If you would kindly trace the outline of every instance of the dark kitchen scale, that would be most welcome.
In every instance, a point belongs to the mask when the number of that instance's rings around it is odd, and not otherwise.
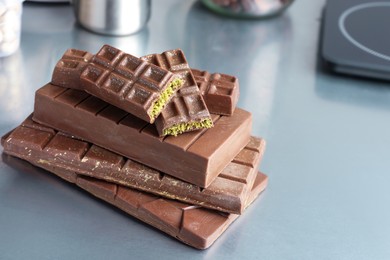
[[[324,12],[322,38],[322,56],[334,71],[347,74],[390,80],[390,1],[344,0],[328,0]]]

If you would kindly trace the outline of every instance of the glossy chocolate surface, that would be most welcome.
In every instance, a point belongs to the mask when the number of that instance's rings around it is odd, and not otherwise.
[[[195,69],[191,69],[193,75],[194,75],[196,82],[205,101],[210,113],[214,114],[227,115],[232,115],[238,101],[239,95],[239,86],[238,79],[235,77],[230,75],[218,73],[212,73]]]
[[[63,87],[81,89],[80,80],[80,76],[82,72],[88,64],[92,58],[94,54],[81,50],[73,49],[69,49],[65,51],[62,57],[57,63],[53,71],[51,80],[52,84]]]
[[[176,137],[171,136],[163,138],[159,137],[154,125],[149,124],[141,120],[82,91],[68,89],[48,84],[36,92],[35,105],[33,120],[100,146],[170,175],[204,188],[208,186],[249,141],[252,123],[251,113],[237,108],[232,116],[214,116],[214,127],[208,130],[189,132]]]

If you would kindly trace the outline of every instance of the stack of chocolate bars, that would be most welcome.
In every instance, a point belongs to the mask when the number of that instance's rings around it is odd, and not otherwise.
[[[1,138],[5,153],[18,157],[57,175],[130,214],[191,246],[201,249],[208,248],[265,188],[267,184],[267,176],[257,171],[265,148],[265,140],[251,136],[252,117],[249,112],[235,107],[238,99],[239,91],[238,81],[235,77],[222,74],[212,74],[190,68],[181,50],[173,50],[138,58],[105,44],[95,56],[85,51],[68,49],[54,69],[51,82],[36,91],[34,111],[22,124]]]

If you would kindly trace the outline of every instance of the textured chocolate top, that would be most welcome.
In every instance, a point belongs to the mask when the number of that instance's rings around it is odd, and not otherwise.
[[[188,245],[200,249],[205,249],[211,246],[217,238],[221,236],[231,223],[240,216],[235,214],[222,213],[214,210],[206,209],[193,205],[167,199],[119,185],[79,175],[77,171],[70,171],[38,163],[37,166],[41,167],[68,181],[76,184],[83,189],[97,197],[121,209],[130,215],[162,231]],[[259,172],[254,183],[246,207],[256,199],[256,197],[267,187],[268,177]],[[20,161],[11,160],[14,159],[4,155],[3,160],[14,167],[23,167]]]
[[[169,106],[156,121],[157,129],[161,136],[164,130],[175,125],[175,122],[182,122],[201,121],[209,116],[209,112],[213,114],[230,115],[233,113],[239,97],[239,86],[237,77],[224,74],[216,73],[212,74],[206,71],[202,71],[195,69],[189,69],[188,64],[183,52],[178,49],[165,52],[161,54],[154,54],[143,56],[141,59],[165,69],[175,74],[184,81],[182,89],[177,92],[177,100],[167,106]],[[80,82],[80,74],[87,64],[92,58],[93,54],[80,50],[70,49],[65,52],[62,58],[57,64],[53,73],[52,84],[59,86],[78,89],[82,89]],[[196,108],[196,113],[190,112]],[[199,89],[202,97],[199,98]],[[186,102],[182,97],[186,96]]]
[[[183,80],[183,85],[181,89],[177,91],[171,102],[167,104],[160,115],[155,122],[158,133],[162,136],[169,134],[173,131],[176,131],[174,135],[194,130],[212,127],[212,121],[208,110],[186,60],[184,53],[179,49],[164,52],[160,54],[152,54],[141,57],[141,59],[174,73],[177,77]]]
[[[52,84],[59,86],[83,90],[148,122],[153,123],[156,117],[160,114],[162,109],[170,100],[176,91],[181,87],[182,81],[172,73],[164,69],[144,61],[134,56],[125,53],[120,50],[108,45],[104,45],[95,56],[85,51],[73,49],[67,50],[54,69],[52,77]]]
[[[206,103],[208,109],[210,113],[214,114],[227,115],[232,115],[238,101],[239,95],[239,85],[238,80],[236,77],[224,74],[216,73],[212,74],[206,71],[202,71],[195,69],[191,69],[201,93]]]
[[[236,109],[234,114],[230,117],[220,116],[214,116],[214,127],[207,130],[190,132],[176,137],[171,136],[164,138],[160,138],[154,126],[150,125],[139,119],[84,92],[55,86],[48,84],[36,92],[35,105],[33,120],[78,137],[98,145],[173,176],[201,187],[207,187],[249,141],[251,129],[252,118],[250,113],[241,109]]]
[[[213,183],[206,189],[200,189],[199,187],[169,176],[102,148],[87,142],[79,140],[55,131],[51,128],[33,122],[30,116],[5,139],[4,146],[8,153],[30,161],[30,162],[43,164],[72,171],[77,171],[81,174],[142,190],[166,197],[183,201],[188,203],[231,213],[241,214],[243,210],[257,172],[258,165],[263,153],[265,146],[264,140],[252,137],[247,145],[219,175]]]
[[[82,72],[80,78],[81,85],[85,91],[111,104],[148,122],[153,123],[155,119],[160,113],[164,105],[169,102],[172,96],[181,86],[181,82],[173,73],[152,64],[146,62],[134,56],[125,53],[109,45],[104,45]],[[155,108],[162,97],[164,99],[160,105],[162,107]]]
[[[70,88],[81,88],[80,81],[80,77],[81,73],[85,68],[91,60],[93,55],[90,53],[85,51],[74,49],[68,49],[63,55],[61,59],[57,63],[53,71],[51,83],[55,85]]]

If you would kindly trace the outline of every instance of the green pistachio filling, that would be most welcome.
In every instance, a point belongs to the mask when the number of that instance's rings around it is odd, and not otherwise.
[[[193,122],[182,123],[176,124],[169,128],[163,130],[163,135],[170,135],[177,136],[177,135],[188,131],[207,128],[211,128],[213,125],[212,119],[208,118],[201,121]]]
[[[150,113],[149,116],[154,120],[160,113],[170,98],[175,92],[178,89],[182,86],[183,82],[183,80],[177,78],[172,81],[168,86],[161,94],[158,100],[154,103]]]

